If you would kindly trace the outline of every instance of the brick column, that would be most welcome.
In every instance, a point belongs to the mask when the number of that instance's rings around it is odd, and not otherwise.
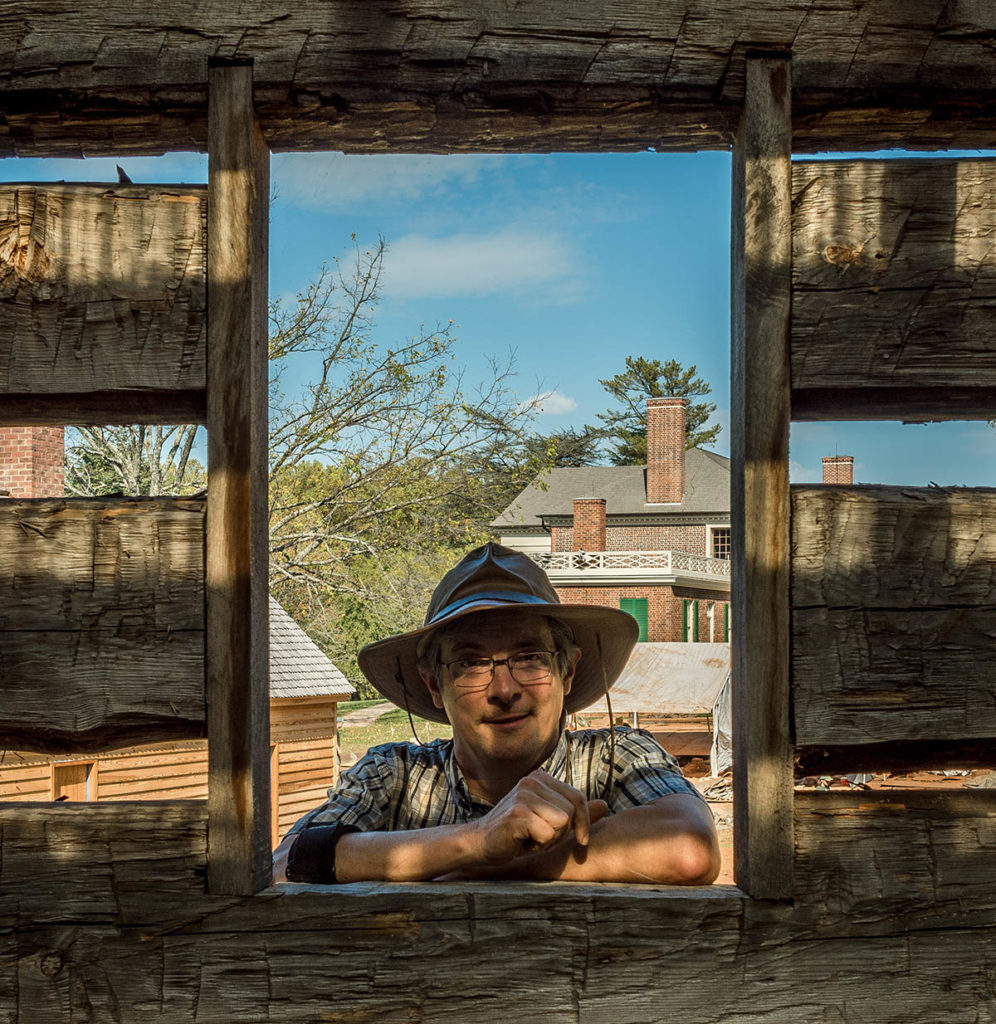
[[[602,552],[606,549],[606,499],[591,497],[574,498],[573,507],[573,541],[575,550]]]
[[[853,456],[830,456],[822,458],[823,484],[840,484],[849,485],[853,483]]]
[[[647,401],[647,504],[682,502],[684,491],[685,425],[687,400],[683,398],[652,398]]]
[[[65,490],[64,427],[25,426],[21,427],[0,427],[0,495],[12,498],[63,497]]]

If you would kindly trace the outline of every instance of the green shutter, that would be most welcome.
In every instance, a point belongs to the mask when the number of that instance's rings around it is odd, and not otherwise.
[[[692,638],[693,642],[699,642],[699,603],[697,600],[692,602]]]
[[[723,638],[724,642],[729,642],[729,604],[724,602],[723,609]]]
[[[682,642],[688,642],[688,607],[690,602],[686,599],[682,599],[681,610]]]
[[[647,598],[620,598],[620,609],[630,614],[637,620],[639,627],[638,642],[647,642],[648,636],[649,602]]]

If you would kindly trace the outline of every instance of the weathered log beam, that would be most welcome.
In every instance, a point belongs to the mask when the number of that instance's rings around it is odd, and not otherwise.
[[[235,16],[224,0],[209,0],[193,12],[175,1],[156,5],[113,0],[93,10],[62,0],[49,4],[43,24],[30,0],[11,0],[2,14],[0,153],[24,155],[73,155],[206,148],[207,60],[213,56],[256,60],[256,104],[262,130],[271,148],[428,151],[728,147],[743,99],[744,53],[752,47],[792,51],[795,64],[796,146],[843,148],[992,146],[996,81],[991,59],[996,17],[988,5],[896,4],[890,0],[724,0],[704,5],[681,0],[636,0],[623,6],[603,0],[582,5],[553,0],[524,9],[503,4],[414,0],[388,6],[343,0],[320,4],[259,0]]]
[[[996,160],[799,161],[793,164],[793,248],[792,373],[794,418],[841,417],[958,418],[991,416],[996,384],[996,265],[991,242],[996,226]]]
[[[206,647],[209,771],[209,882],[212,893],[253,893],[268,884],[271,876],[269,738],[267,379],[267,307],[269,154],[255,120],[252,103],[253,66],[217,63],[211,69],[209,178],[208,335],[208,470],[211,489],[206,522]]]
[[[200,186],[78,185],[3,185],[0,195],[0,400],[21,407],[43,396],[87,396],[90,405],[113,407],[115,394],[142,394],[150,415],[162,417],[157,396],[162,393],[167,416],[178,412],[176,401],[205,388],[205,320],[206,190]]]
[[[733,152],[731,259],[732,371],[731,417],[733,438],[731,467],[732,579],[734,706],[734,759],[738,767],[734,803],[735,879],[751,896],[786,897],[791,893],[792,773],[789,714],[789,485],[788,476],[791,231],[790,215],[791,63],[784,55],[748,59],[746,101]]]
[[[801,746],[871,744],[903,740],[960,740],[996,736],[996,706],[992,685],[992,653],[996,624],[996,492],[992,489],[858,487],[792,487],[792,672],[796,743]]]
[[[203,735],[206,716],[204,694],[203,501],[192,499],[44,499],[0,502],[0,674],[4,694],[0,707],[0,744],[17,749],[78,752],[160,739]]]

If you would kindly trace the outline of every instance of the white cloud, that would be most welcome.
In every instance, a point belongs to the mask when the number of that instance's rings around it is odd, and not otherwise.
[[[519,406],[520,410],[533,409],[539,414],[557,415],[572,412],[577,408],[576,400],[556,390],[552,390],[536,394],[521,402]]]
[[[790,481],[794,483],[810,483],[822,481],[822,466],[818,468],[803,464],[794,460],[790,462]]]
[[[444,192],[451,188],[465,188],[474,183],[486,169],[496,168],[503,157],[482,155],[408,155],[400,154],[362,155],[335,153],[310,154],[291,153],[274,155],[272,162],[273,185],[279,197],[300,207],[333,210],[353,206],[358,202],[391,203]]]
[[[384,272],[384,294],[391,297],[410,297],[542,293],[544,298],[560,301],[576,290],[574,249],[567,241],[554,235],[508,229],[481,235],[462,234],[439,238],[410,235],[391,244]]]

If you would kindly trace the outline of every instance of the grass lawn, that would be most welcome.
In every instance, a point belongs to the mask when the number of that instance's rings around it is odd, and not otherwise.
[[[339,737],[343,765],[355,763],[369,747],[384,743],[409,741],[413,739],[411,728],[406,711],[396,708],[384,714],[374,724],[359,726],[350,726],[348,722],[339,725]],[[436,723],[414,716],[414,721],[419,740],[426,743],[436,738],[451,738],[452,730],[449,725]],[[377,702],[349,702],[354,705],[358,703],[371,704]],[[340,709],[347,708],[346,704],[339,704]]]

